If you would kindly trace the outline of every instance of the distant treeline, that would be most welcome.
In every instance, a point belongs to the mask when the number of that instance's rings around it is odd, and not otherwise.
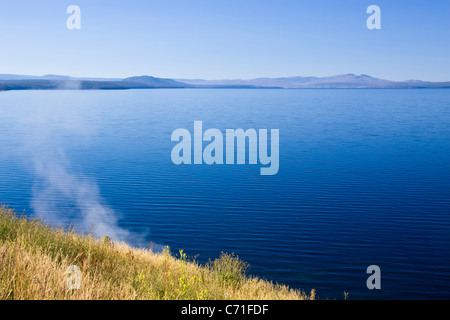
[[[92,81],[60,80],[0,80],[0,90],[109,90],[133,89],[146,88],[170,88],[170,86],[155,86],[139,83],[124,81]]]
[[[139,76],[122,79],[100,79],[74,78],[66,76],[49,75],[40,77],[34,76],[8,75],[0,75],[0,90],[113,90],[136,89],[167,88],[197,88],[206,89],[210,88],[237,89],[256,89],[260,88],[269,89],[306,89],[375,88],[450,88],[450,82],[434,82],[415,80],[404,81],[402,82],[379,79],[366,75],[347,74],[328,77],[301,77],[279,78],[262,78],[246,80],[192,80],[186,79],[178,80],[148,76]]]
[[[188,85],[190,84],[180,85],[154,84],[149,84],[127,81],[98,81],[80,80],[82,81],[74,80],[0,80],[0,91],[11,90],[115,90],[138,89],[167,88],[240,88],[244,89],[263,88],[263,87],[248,85]]]

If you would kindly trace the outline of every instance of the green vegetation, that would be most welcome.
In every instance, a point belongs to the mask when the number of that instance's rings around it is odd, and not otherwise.
[[[181,249],[178,258],[171,254],[167,247],[162,254],[146,249],[132,248],[123,243],[115,244],[108,237],[98,238],[91,235],[80,234],[66,228],[49,226],[40,220],[30,220],[6,208],[0,208],[0,299],[201,299],[315,299],[315,290],[308,295],[303,292],[247,275],[248,265],[233,254],[222,253],[221,257],[204,265],[189,260]],[[77,289],[69,289],[67,284],[69,276],[68,269],[73,264],[81,269],[81,287]]]

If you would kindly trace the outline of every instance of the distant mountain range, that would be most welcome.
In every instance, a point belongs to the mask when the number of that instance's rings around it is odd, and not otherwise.
[[[446,82],[428,82],[417,80],[411,80],[400,82],[385,80],[372,77],[368,75],[343,74],[329,77],[303,77],[299,76],[295,77],[273,78],[259,78],[247,80],[199,80],[179,79],[178,81],[189,84],[198,86],[237,85],[242,85],[264,87],[276,87],[289,89],[312,88],[431,88],[450,88],[450,81]]]
[[[446,82],[430,82],[418,80],[409,80],[400,82],[380,79],[365,75],[346,74],[327,77],[301,77],[267,78],[224,80],[182,79],[174,79],[160,78],[149,76],[137,76],[123,79],[119,78],[76,78],[68,76],[58,75],[30,76],[26,75],[0,74],[0,90],[84,90],[93,89],[102,90],[168,88],[251,88],[284,89],[349,88],[450,88],[450,81]]]

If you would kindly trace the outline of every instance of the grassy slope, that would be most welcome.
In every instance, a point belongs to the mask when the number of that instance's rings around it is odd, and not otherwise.
[[[182,250],[178,258],[171,255],[168,249],[160,255],[149,250],[132,248],[124,244],[114,244],[107,238],[98,239],[89,235],[84,235],[50,226],[39,220],[29,220],[16,214],[11,210],[0,208],[0,299],[310,299],[315,297],[314,289],[310,295],[286,287],[246,275],[247,264],[233,255],[224,254],[218,259],[206,265],[202,265],[188,260]],[[77,265],[81,270],[81,288],[77,290],[68,289],[68,269],[69,265]]]

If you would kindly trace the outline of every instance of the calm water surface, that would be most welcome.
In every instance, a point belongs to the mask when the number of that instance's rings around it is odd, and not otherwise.
[[[113,225],[115,215],[121,227],[131,232],[131,241],[142,246],[152,242],[184,250],[201,261],[218,257],[221,251],[234,252],[251,264],[251,273],[309,291],[315,287],[320,298],[341,299],[344,291],[350,293],[350,299],[367,298],[450,298],[450,90],[221,90],[170,89],[166,90],[92,91],[24,91],[0,92],[0,202],[33,215],[46,210],[46,219],[53,223],[89,225],[98,223],[83,216],[93,205],[94,215]],[[260,176],[260,165],[178,166],[172,164],[170,156],[174,143],[170,141],[172,130],[186,128],[192,132],[194,120],[202,120],[204,128],[280,129],[280,169],[276,176]],[[382,273],[382,289],[370,291],[366,287],[366,268],[373,264],[380,266]],[[92,194],[85,202],[79,195]],[[71,195],[75,189],[78,196]]]

